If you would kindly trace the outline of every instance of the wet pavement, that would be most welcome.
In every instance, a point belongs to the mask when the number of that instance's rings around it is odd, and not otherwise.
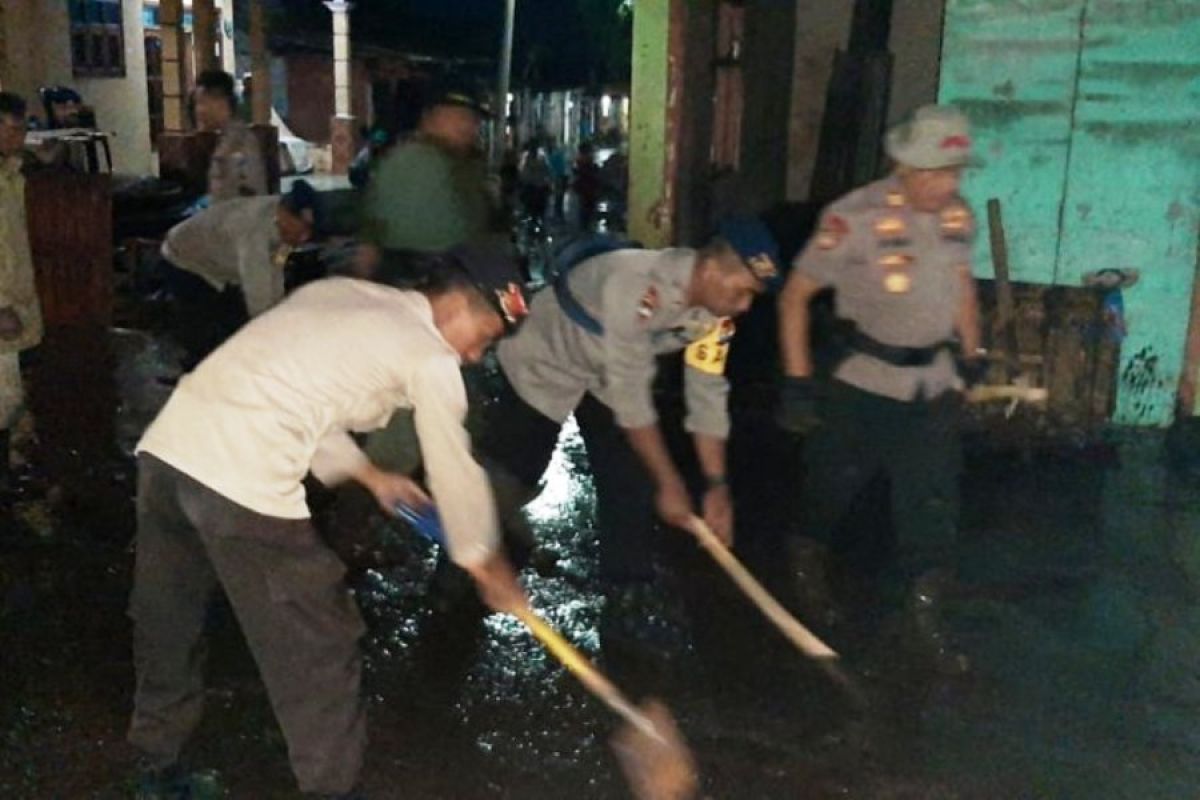
[[[805,664],[683,535],[662,532],[658,546],[663,612],[674,609],[688,621],[686,640],[665,658],[602,649],[603,586],[596,573],[592,490],[578,433],[568,426],[541,496],[528,511],[543,548],[524,576],[537,608],[635,696],[660,695],[668,704],[699,759],[704,797],[723,798],[1182,798],[1200,795],[1200,603],[1200,490],[1166,471],[1157,433],[1121,432],[1102,445],[1037,441],[999,450],[1000,436],[976,432],[968,446],[962,545],[966,593],[954,606],[954,626],[974,666],[965,679],[937,679],[895,650],[895,639],[853,628],[828,633],[871,699],[868,709],[857,708],[820,672]],[[131,563],[133,464],[127,452],[166,395],[174,354],[161,338],[120,329],[95,338],[101,368],[83,372],[39,400],[42,418],[92,419],[109,403],[110,425],[66,424],[31,454],[54,487],[46,499],[19,504],[0,525],[0,798],[127,798],[132,753],[122,741],[132,685],[126,601]],[[427,595],[436,553],[401,529],[377,524],[386,557],[351,574],[370,629],[365,644],[371,739],[365,781],[372,798],[621,798],[628,792],[606,741],[618,724],[509,617],[492,616],[481,622],[435,611]],[[207,714],[189,757],[194,765],[218,769],[232,798],[294,798],[285,749],[248,653],[226,606],[213,608]],[[753,571],[788,599],[778,542],[795,510],[798,445],[773,429],[766,387],[747,386],[737,392],[731,456],[740,516],[739,551]],[[877,529],[881,510],[867,503],[857,523]]]

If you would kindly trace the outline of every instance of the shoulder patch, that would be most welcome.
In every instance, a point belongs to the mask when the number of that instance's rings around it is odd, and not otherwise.
[[[828,251],[833,250],[840,246],[847,237],[850,231],[849,225],[844,217],[837,214],[827,214],[822,220],[815,241],[819,249]]]

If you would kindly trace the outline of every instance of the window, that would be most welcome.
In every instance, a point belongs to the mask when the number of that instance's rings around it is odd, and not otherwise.
[[[123,28],[122,21],[122,0],[68,0],[70,21],[73,74],[78,77],[123,77],[125,73]]]

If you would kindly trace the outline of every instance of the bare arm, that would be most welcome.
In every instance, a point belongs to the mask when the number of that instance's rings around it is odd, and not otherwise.
[[[975,281],[968,266],[959,267],[959,273],[962,284],[960,305],[955,323],[956,331],[959,337],[963,355],[967,358],[975,358],[981,346],[981,338],[978,303]]]
[[[640,427],[624,429],[631,446],[646,467],[656,487],[661,490],[665,487],[683,486],[683,479],[671,458],[659,426],[655,424]]]
[[[801,272],[793,270],[779,298],[779,324],[780,346],[784,375],[790,377],[811,377],[813,370],[810,335],[810,300],[823,288],[820,284]]]

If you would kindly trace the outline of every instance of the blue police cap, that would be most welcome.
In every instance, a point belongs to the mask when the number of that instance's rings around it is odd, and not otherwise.
[[[764,283],[770,291],[778,287],[782,275],[780,249],[777,241],[764,222],[757,217],[749,216],[727,218],[719,227],[718,236],[732,247],[755,277]]]

